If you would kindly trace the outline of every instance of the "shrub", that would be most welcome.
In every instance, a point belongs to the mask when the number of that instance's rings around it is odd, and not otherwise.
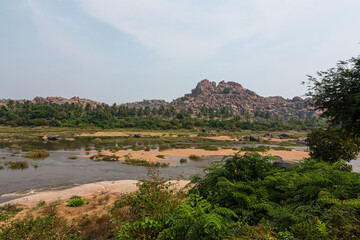
[[[181,160],[180,158],[180,163],[183,164],[183,163],[187,163],[187,159],[183,158]]]
[[[75,156],[69,156],[68,159],[77,159],[79,157]]]
[[[165,157],[165,155],[157,155],[156,157],[164,159]]]
[[[112,220],[114,224],[114,230],[116,233],[116,239],[156,239],[160,232],[166,228],[174,212],[179,208],[182,198],[174,194],[172,186],[174,184],[165,182],[163,179],[159,178],[159,172],[152,168],[148,168],[148,175],[151,180],[149,181],[140,181],[137,185],[139,189],[138,191],[134,193],[122,194],[121,198],[116,201],[111,211]]]
[[[194,154],[193,154],[189,156],[189,159],[192,160],[198,160],[200,157]]]
[[[85,204],[85,200],[80,196],[74,196],[72,197],[71,197],[69,202],[68,202],[66,206],[72,207],[76,207],[83,206]]]
[[[23,155],[23,157],[28,158],[45,158],[49,156],[49,152],[47,150],[43,149],[35,149],[30,152]]]

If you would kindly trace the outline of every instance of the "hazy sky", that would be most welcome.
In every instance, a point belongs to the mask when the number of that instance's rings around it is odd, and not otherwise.
[[[69,97],[78,96],[108,103],[121,103],[153,98],[171,100],[190,92],[200,80],[206,78],[212,81],[235,81],[263,96],[271,96],[280,95],[289,98],[306,93],[306,88],[299,83],[307,79],[306,74],[314,75],[318,70],[325,70],[334,66],[338,60],[345,60],[360,54],[360,0],[201,0],[62,0],[0,0],[0,98],[31,99],[37,96],[56,96]]]

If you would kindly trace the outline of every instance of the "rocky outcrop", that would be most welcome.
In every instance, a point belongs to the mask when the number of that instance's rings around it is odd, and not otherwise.
[[[75,97],[69,99],[60,97],[47,97],[45,98],[37,96],[32,100],[24,100],[26,99],[20,100],[14,100],[14,102],[18,102],[22,103],[26,102],[35,103],[39,103],[58,104],[66,104],[64,103],[72,104],[76,104],[81,106],[84,107],[88,104],[93,108],[99,105],[105,106],[107,104],[98,102],[83,98],[81,98],[74,96]],[[9,100],[5,99],[1,99],[0,101],[0,105],[7,105]]]
[[[254,92],[243,87],[239,84],[235,82],[229,82],[221,81],[217,86],[215,82],[211,82],[206,79],[198,83],[195,89],[191,90],[191,94],[185,94],[185,96],[177,99],[169,104],[179,109],[184,108],[191,108],[195,114],[199,112],[202,107],[209,108],[220,109],[225,108],[235,114],[240,114],[249,113],[254,116],[255,113],[259,113],[266,114],[270,116],[276,116],[284,118],[298,118],[303,119],[314,114],[307,109],[306,110],[305,100],[299,97],[295,97],[292,99],[285,99],[279,96],[271,97],[263,97],[258,95]]]
[[[121,105],[126,106],[131,108],[133,107],[138,108],[142,107],[143,108],[147,107],[147,106],[151,108],[158,108],[162,106],[166,107],[170,104],[164,100],[155,100],[157,99],[149,100],[144,100],[140,102],[126,103]]]

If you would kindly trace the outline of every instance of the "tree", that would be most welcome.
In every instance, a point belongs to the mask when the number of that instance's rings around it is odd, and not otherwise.
[[[321,71],[317,73],[317,78],[309,75],[308,90],[307,96],[311,97],[309,104],[317,110],[320,110],[322,116],[328,118],[330,124],[334,126],[339,126],[343,128],[347,131],[359,136],[360,134],[360,56],[346,61],[339,61],[337,66],[326,71]]]
[[[329,127],[324,129],[320,128],[314,130],[308,134],[307,140],[310,150],[310,156],[311,158],[328,162],[335,162],[341,160],[349,161],[356,158],[357,153],[360,146],[359,138],[354,137],[354,134],[350,133],[346,131],[342,128],[334,127]]]
[[[360,148],[359,138],[360,136],[360,56],[346,61],[340,61],[337,66],[326,71],[322,71],[317,73],[318,78],[309,76],[308,88],[309,92],[306,95],[312,98],[308,101],[309,105],[320,111],[322,116],[327,118],[330,125],[327,129],[317,129],[308,135],[308,143],[310,150],[310,156],[316,159],[333,162],[343,159],[348,161],[355,158]]]

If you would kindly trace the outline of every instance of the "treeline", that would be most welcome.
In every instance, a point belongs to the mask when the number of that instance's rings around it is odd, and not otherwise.
[[[254,115],[248,112],[239,115],[235,115],[230,111],[225,108],[218,110],[210,108],[203,108],[195,115],[191,109],[182,109],[178,110],[173,107],[168,107],[152,108],[148,107],[142,108],[132,108],[124,106],[108,105],[99,105],[96,107],[91,107],[89,103],[84,107],[77,104],[59,104],[37,103],[26,102],[22,103],[9,100],[7,104],[0,107],[0,124],[11,126],[33,126],[78,127],[96,126],[102,128],[132,128],[155,129],[192,129],[198,127],[214,128],[218,129],[229,130],[247,129],[256,130],[308,130],[320,125],[318,118],[311,117],[304,119],[292,119],[286,120],[273,116],[268,112],[262,112],[256,111]]]

